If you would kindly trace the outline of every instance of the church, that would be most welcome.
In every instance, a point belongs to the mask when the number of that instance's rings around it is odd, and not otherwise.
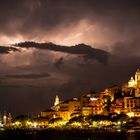
[[[135,78],[131,77],[131,78],[128,82],[128,87],[139,88],[140,88],[140,70],[138,69],[135,74]]]

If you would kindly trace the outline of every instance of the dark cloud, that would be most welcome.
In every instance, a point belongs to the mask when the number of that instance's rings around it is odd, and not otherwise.
[[[61,0],[20,0],[22,1],[14,0],[2,0],[0,7],[0,33],[4,36],[9,37],[10,43],[12,39],[16,41],[16,37],[22,40],[50,41],[55,41],[55,43],[59,43],[64,44],[69,43],[73,44],[77,43],[87,43],[91,45],[97,43],[96,47],[100,47],[97,45],[101,43],[107,45],[111,43],[115,43],[120,41],[131,40],[138,38],[139,40],[140,32],[139,34],[140,26],[139,28],[140,20],[139,16],[140,10],[140,4],[139,0],[108,0],[104,1],[98,0],[76,0],[78,1],[73,0],[69,1]],[[71,40],[71,37],[75,36],[71,33],[79,34],[80,31],[82,35],[77,36]],[[82,21],[85,21],[86,23],[83,28],[81,24]],[[81,26],[80,30],[76,30],[76,29]],[[3,37],[0,41],[3,42]],[[15,39],[13,39],[15,35]],[[68,39],[67,41],[64,39]]]
[[[64,60],[62,56],[61,58],[56,61],[55,64],[56,68],[60,69],[64,62]]]
[[[90,90],[100,91],[104,90],[105,87],[109,87],[115,84],[120,85],[126,83],[129,79],[135,72],[140,65],[139,63],[140,57],[139,55],[129,55],[120,56],[120,54],[124,54],[129,51],[130,48],[121,51],[121,47],[118,51],[112,49],[113,54],[108,58],[108,65],[104,65],[95,61],[85,61],[80,57],[68,55],[64,55],[62,52],[49,51],[45,49],[38,49],[33,52],[32,48],[29,48],[24,51],[16,52],[8,54],[2,55],[2,60],[3,64],[0,67],[1,78],[0,79],[0,88],[1,94],[0,96],[2,100],[1,104],[5,104],[8,103],[5,110],[10,110],[11,107],[16,109],[15,113],[28,112],[26,111],[33,112],[39,113],[38,112],[47,108],[53,104],[55,95],[59,95],[61,100],[64,100],[73,97],[79,96],[86,92]],[[30,107],[28,109],[23,106],[23,103]],[[28,65],[24,65],[24,60],[28,61]],[[11,66],[11,62],[15,64]],[[47,73],[47,77],[43,76]],[[127,46],[122,44],[120,46]],[[2,111],[4,107],[1,106]],[[134,47],[130,45],[132,48]],[[28,52],[32,51],[32,53]],[[48,74],[50,75],[48,78]],[[16,107],[18,104],[18,108]]]
[[[135,40],[131,40],[126,42],[119,42],[115,44],[111,47],[112,49],[112,54],[116,55],[120,57],[139,57],[140,55],[139,51],[140,53],[140,41],[136,39]]]
[[[50,74],[46,73],[35,74],[31,73],[33,74],[22,74],[10,75],[6,75],[3,77],[10,79],[8,78],[17,79],[38,79],[43,78],[50,77]]]
[[[57,45],[50,43],[43,43],[27,42],[22,42],[24,43],[19,43],[15,46],[30,48],[33,48],[46,49],[58,52],[60,52],[72,54],[82,55],[85,57],[83,58],[90,59],[94,59],[104,64],[107,64],[108,56],[109,58],[109,53],[105,51],[99,49],[95,49],[88,45],[82,44],[77,45],[73,46],[69,46],[69,47]]]
[[[12,51],[18,51],[18,49],[11,47],[0,46],[0,54],[3,54],[8,53]]]

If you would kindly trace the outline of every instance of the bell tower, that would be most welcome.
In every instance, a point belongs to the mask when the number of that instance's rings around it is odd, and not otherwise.
[[[140,87],[140,70],[138,69],[135,75],[135,79],[137,87]]]
[[[55,106],[59,104],[59,98],[56,94],[54,105]]]

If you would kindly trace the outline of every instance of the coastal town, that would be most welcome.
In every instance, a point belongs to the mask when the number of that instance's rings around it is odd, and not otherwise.
[[[0,123],[0,126],[6,128],[25,128],[38,129],[43,128],[41,129],[52,128],[96,128],[100,129],[103,128],[108,129],[117,128],[120,132],[121,128],[140,128],[140,74],[140,70],[138,69],[135,74],[133,78],[133,75],[125,85],[119,86],[115,85],[109,88],[106,88],[103,92],[97,93],[93,91],[90,91],[78,97],[74,97],[70,99],[63,101],[60,100],[59,96],[56,95],[54,102],[54,105],[50,108],[40,112],[41,113],[37,116],[22,115],[12,118],[13,115],[4,113],[3,118]]]

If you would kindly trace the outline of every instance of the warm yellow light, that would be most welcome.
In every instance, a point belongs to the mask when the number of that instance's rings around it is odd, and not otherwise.
[[[37,128],[37,124],[38,126],[37,122],[34,122],[33,125],[34,128]]]
[[[119,121],[116,123],[119,125],[121,125],[121,122]]]
[[[19,126],[21,123],[18,121],[16,121],[15,124],[17,126]]]
[[[25,123],[28,125],[32,125],[32,122],[28,121]]]
[[[129,112],[126,114],[130,117],[134,117],[134,112]]]

